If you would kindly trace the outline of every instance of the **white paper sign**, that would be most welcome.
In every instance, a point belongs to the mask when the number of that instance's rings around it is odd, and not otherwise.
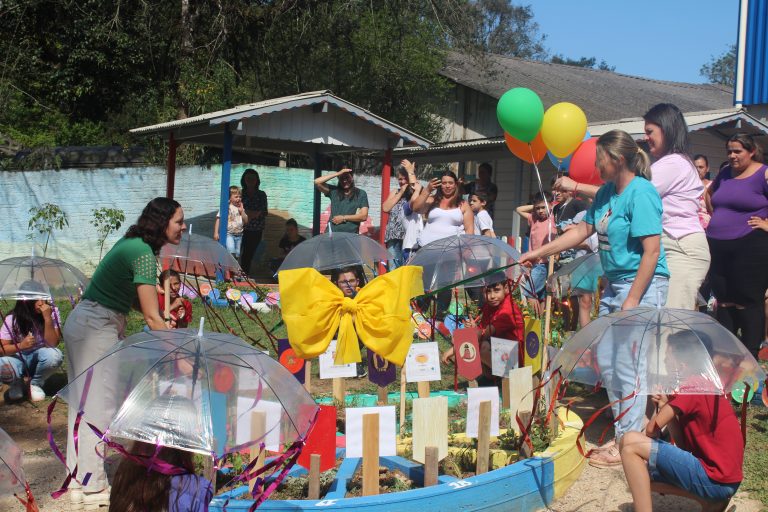
[[[497,387],[479,387],[477,388],[468,388],[468,402],[466,426],[466,436],[470,438],[476,438],[478,433],[479,415],[480,402],[491,401],[491,415],[490,436],[499,436],[499,392]]]
[[[395,421],[395,406],[383,406],[381,407],[372,407],[346,408],[346,457],[357,458],[362,457],[363,445],[363,416],[367,414],[379,414],[379,456],[392,456],[396,455]]]
[[[439,349],[437,342],[412,343],[408,353],[405,364],[407,382],[414,382],[437,381],[441,380]]]
[[[324,353],[319,356],[319,371],[321,379],[325,379],[349,377],[354,377],[357,375],[355,363],[351,363],[342,365],[338,365],[334,364],[336,353],[337,340],[332,340]]]
[[[502,377],[506,375],[510,369],[517,368],[519,362],[518,353],[519,342],[501,338],[491,337],[491,345],[492,375]]]
[[[240,396],[237,399],[237,420],[236,443],[238,445],[253,441],[251,433],[252,417],[252,413],[258,411],[262,411],[266,413],[266,435],[263,441],[266,449],[272,451],[280,451],[280,426],[282,407],[280,403],[263,400],[259,400],[254,407],[254,398]]]

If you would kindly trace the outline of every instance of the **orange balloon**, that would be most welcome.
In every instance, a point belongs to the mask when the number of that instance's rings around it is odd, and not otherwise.
[[[504,136],[507,147],[513,154],[524,161],[531,163],[538,163],[546,156],[547,150],[540,133],[536,135],[533,141],[529,144],[513,137],[505,132]]]

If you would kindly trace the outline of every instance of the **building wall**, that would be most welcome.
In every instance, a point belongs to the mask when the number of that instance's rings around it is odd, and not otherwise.
[[[96,230],[90,223],[93,209],[103,207],[123,209],[127,221],[118,233],[109,237],[105,246],[106,251],[136,219],[149,199],[166,194],[166,171],[158,166],[108,169],[23,171],[1,172],[0,214],[6,223],[0,233],[0,259],[31,254],[35,242],[28,238],[29,208],[46,203],[55,203],[68,215],[69,226],[53,234],[47,255],[65,260],[89,274],[98,262],[99,252]],[[232,167],[231,184],[239,185],[241,175],[247,167],[254,167],[260,174],[262,188],[268,195],[270,213],[265,234],[267,257],[278,254],[277,241],[282,235],[286,218],[294,217],[305,235],[312,232],[313,170],[303,169],[240,165]],[[175,197],[183,206],[186,218],[194,233],[212,236],[220,186],[220,166],[206,167],[192,166],[177,168]],[[367,192],[370,205],[369,213],[374,226],[378,226],[380,214],[381,180],[379,176],[356,175],[356,183]],[[328,200],[322,196],[321,209],[328,207]],[[42,254],[42,248],[37,248],[35,253]],[[391,188],[397,187],[393,179]]]
[[[503,135],[503,131],[498,123],[496,116],[496,105],[498,101],[490,96],[459,84],[453,84],[449,102],[440,117],[444,124],[444,130],[441,141],[456,141],[501,136]]]

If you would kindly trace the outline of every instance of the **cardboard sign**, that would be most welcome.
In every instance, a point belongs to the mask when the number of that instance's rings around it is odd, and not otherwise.
[[[337,340],[332,340],[324,353],[319,356],[319,369],[320,379],[325,379],[351,377],[357,377],[356,364],[354,363],[339,365],[334,364],[336,353],[336,348]]]
[[[304,385],[305,379],[305,360],[297,356],[294,350],[287,339],[278,339],[278,359],[282,366],[289,370],[300,383]]]
[[[310,456],[313,454],[319,454],[321,459],[320,464],[320,471],[322,472],[335,468],[336,430],[337,412],[336,407],[327,405],[320,405],[316,422],[309,434],[307,438],[306,443],[297,461],[300,466],[309,469],[310,463]]]
[[[458,374],[469,380],[474,380],[482,374],[482,365],[480,357],[479,344],[478,340],[481,332],[479,328],[463,328],[454,330],[453,335],[453,341],[454,353]]]
[[[439,350],[437,342],[413,343],[408,353],[405,364],[407,382],[417,382],[436,381],[441,380]]]
[[[363,445],[363,416],[367,414],[379,414],[379,456],[392,456],[396,455],[395,421],[395,406],[383,406],[381,407],[370,407],[346,408],[346,457],[351,458],[357,458],[362,457]]]
[[[387,386],[396,380],[396,365],[388,361],[372,351],[368,348],[367,352],[368,374],[369,380],[373,383],[381,387]]]
[[[238,445],[247,443],[255,440],[251,436],[252,413],[258,411],[264,411],[266,414],[266,432],[265,439],[259,440],[265,444],[265,449],[272,451],[280,451],[280,427],[282,411],[282,407],[280,403],[263,400],[255,402],[253,398],[241,396],[237,398],[237,409],[236,444]]]
[[[507,375],[508,371],[518,367],[519,342],[501,338],[491,337],[491,349],[492,375],[502,377]]]
[[[425,447],[430,446],[438,447],[438,461],[448,456],[448,402],[447,397],[417,398],[413,400],[413,460],[425,464]]]
[[[540,319],[525,318],[525,336],[524,343],[525,352],[524,365],[532,367],[533,374],[539,372],[541,368],[542,352],[542,324]]]
[[[499,436],[499,410],[500,404],[499,395],[499,391],[497,387],[480,387],[478,388],[468,388],[467,391],[468,398],[466,426],[466,436],[470,438],[476,438],[478,434],[479,414],[480,403],[486,401],[491,401],[491,421],[490,436]]]

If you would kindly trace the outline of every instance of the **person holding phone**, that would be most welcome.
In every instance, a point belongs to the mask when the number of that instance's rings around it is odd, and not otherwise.
[[[427,216],[427,222],[419,238],[418,245],[422,247],[436,240],[460,234],[474,234],[474,215],[468,203],[462,199],[456,175],[450,171],[443,171],[440,175],[440,179],[432,178],[427,185],[412,202],[413,210]]]

